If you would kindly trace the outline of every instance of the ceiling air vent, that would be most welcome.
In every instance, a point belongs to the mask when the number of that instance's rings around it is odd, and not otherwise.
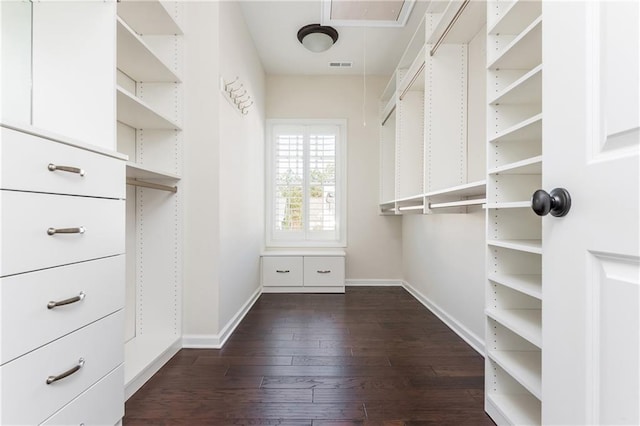
[[[337,61],[333,62],[329,62],[329,67],[332,68],[351,68],[353,64],[352,62],[348,61],[342,61],[340,62]]]

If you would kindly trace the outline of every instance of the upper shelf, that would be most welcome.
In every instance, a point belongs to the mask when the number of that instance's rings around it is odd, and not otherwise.
[[[542,2],[537,0],[515,0],[506,7],[500,14],[498,18],[488,29],[488,34],[494,35],[499,34],[519,34],[532,22],[541,15]],[[500,7],[497,3],[495,7]]]
[[[120,87],[117,87],[117,120],[121,122],[137,129],[160,129],[181,130],[180,126],[169,119],[156,112],[148,105],[129,92]]]
[[[493,105],[508,104],[540,104],[542,100],[542,63],[511,84],[498,94],[489,104]]]
[[[162,2],[157,0],[148,0],[144,1],[134,0],[120,0],[117,5],[117,13],[125,22],[139,34],[148,35],[183,35],[182,30],[173,18],[170,13]]]
[[[180,78],[160,59],[156,56],[148,45],[118,16],[117,23],[117,67],[123,72],[137,82],[181,82]]]
[[[459,197],[482,196],[486,194],[486,180],[480,180],[482,181],[473,182],[457,186],[434,191],[425,194],[425,197],[430,198]]]
[[[144,166],[134,162],[128,161],[126,165],[126,174],[127,178],[139,179],[148,180],[168,180],[166,179],[178,181],[182,178],[178,175],[162,171]]]
[[[487,67],[489,69],[532,69],[542,63],[542,18],[539,17],[521,33],[509,42],[509,43]]]
[[[448,3],[444,12],[440,15],[440,19],[435,26],[433,31],[427,39],[427,43],[432,45],[441,40],[441,43],[462,44],[469,43],[483,27],[486,21],[486,6],[485,2],[470,0],[453,0]]]

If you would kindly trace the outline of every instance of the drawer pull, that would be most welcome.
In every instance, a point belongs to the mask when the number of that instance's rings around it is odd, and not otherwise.
[[[66,172],[79,174],[82,178],[83,176],[84,178],[85,172],[83,169],[75,167],[67,166],[62,166],[49,163],[48,166],[48,170],[53,172],[54,171],[64,171]]]
[[[47,234],[51,236],[57,234],[84,234],[86,230],[87,229],[82,226],[75,228],[48,228],[47,230]]]
[[[74,297],[59,301],[51,301],[47,304],[47,308],[50,309],[54,309],[54,308],[74,303],[81,301],[85,298],[85,293],[80,291],[79,295]]]
[[[78,362],[75,366],[68,370],[58,375],[54,376],[49,376],[46,381],[47,386],[48,385],[60,380],[61,380],[75,373],[81,369],[84,365],[86,361],[82,358],[80,358]]]
[[[331,273],[331,270],[317,270],[317,273],[322,274],[326,274]]]
[[[289,270],[276,270],[277,273],[288,273],[291,271]]]

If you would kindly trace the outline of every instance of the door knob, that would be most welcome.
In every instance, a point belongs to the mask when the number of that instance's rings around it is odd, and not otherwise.
[[[569,192],[563,188],[555,188],[549,193],[541,189],[534,192],[531,202],[531,207],[536,214],[543,217],[549,213],[555,217],[560,217],[564,216],[569,212],[571,205],[571,198]]]

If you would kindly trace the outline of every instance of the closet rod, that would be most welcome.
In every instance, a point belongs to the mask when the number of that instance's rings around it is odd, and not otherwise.
[[[451,21],[445,29],[434,45],[430,52],[430,56],[434,56],[435,53],[457,21],[471,0],[465,0],[454,16]]]
[[[129,185],[143,187],[160,190],[176,193],[177,191],[177,187],[142,181],[130,178],[127,178],[126,183]]]
[[[424,70],[425,66],[425,62],[422,63],[422,64],[416,72],[407,86],[402,92],[399,97],[399,100],[403,100],[403,99],[405,95],[409,90],[415,82],[422,71]]]
[[[386,116],[382,121],[381,125],[384,126],[388,120],[395,110],[396,108],[396,106],[394,105]]]

